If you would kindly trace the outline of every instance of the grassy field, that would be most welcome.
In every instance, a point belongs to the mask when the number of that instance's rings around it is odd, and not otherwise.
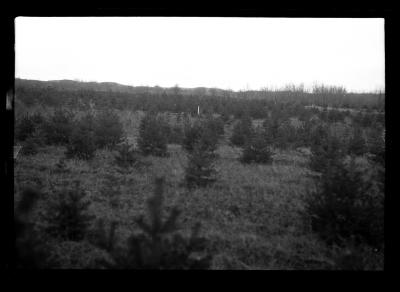
[[[66,170],[58,171],[54,165],[64,156],[65,148],[49,146],[41,148],[38,154],[31,156],[20,156],[15,165],[15,199],[18,200],[19,190],[27,185],[35,185],[41,188],[45,195],[40,202],[37,214],[37,222],[41,222],[41,214],[52,194],[77,179],[84,188],[91,203],[90,212],[98,218],[103,218],[107,222],[117,221],[119,225],[117,232],[119,242],[123,242],[136,227],[133,219],[144,212],[146,199],[152,195],[155,176],[166,176],[165,201],[167,210],[177,204],[182,211],[180,221],[183,232],[188,232],[197,221],[202,223],[202,232],[210,241],[210,251],[215,254],[212,269],[326,269],[335,268],[331,252],[310,230],[309,219],[304,209],[304,198],[315,187],[306,167],[308,157],[303,153],[295,151],[275,152],[274,161],[271,165],[244,165],[237,160],[241,149],[225,145],[219,146],[216,167],[218,174],[218,180],[213,186],[188,192],[182,185],[184,170],[187,161],[186,154],[180,145],[168,145],[169,157],[146,157],[142,159],[146,164],[138,169],[132,168],[125,172],[120,172],[113,162],[113,152],[104,150],[97,151],[95,158],[89,162],[70,159],[66,161]]]
[[[123,244],[129,235],[139,228],[133,219],[145,212],[146,200],[153,195],[154,179],[161,176],[165,177],[164,197],[167,211],[177,204],[182,211],[180,221],[183,232],[189,233],[191,227],[199,221],[202,225],[202,234],[208,238],[210,251],[214,256],[211,269],[342,269],[339,258],[348,251],[334,247],[329,247],[311,231],[310,218],[305,209],[305,200],[316,186],[307,165],[310,153],[310,149],[284,150],[275,149],[272,164],[243,164],[237,161],[242,152],[240,148],[230,146],[228,140],[232,133],[233,123],[227,123],[225,127],[225,135],[217,151],[218,157],[215,164],[218,175],[216,183],[211,186],[188,191],[183,184],[188,155],[180,145],[168,144],[168,157],[142,157],[143,165],[123,171],[116,166],[113,151],[99,150],[91,161],[65,159],[66,168],[59,170],[56,165],[60,160],[65,158],[65,147],[47,146],[39,148],[38,154],[29,156],[19,155],[14,168],[15,190],[15,201],[19,200],[20,191],[26,186],[37,186],[43,194],[35,214],[35,220],[39,225],[44,223],[42,215],[54,195],[65,186],[70,187],[76,179],[85,190],[91,203],[90,213],[98,219],[104,219],[107,225],[114,221],[118,222],[117,236],[119,244]],[[82,267],[80,257],[84,254],[91,260],[102,252],[87,242],[58,242],[54,246],[58,254],[69,254],[61,266],[68,268],[75,267]],[[140,122],[145,112],[117,111],[130,144],[135,144]],[[383,251],[376,253],[368,251],[362,255],[372,263],[363,266],[372,269],[383,269]],[[333,124],[331,130],[343,137],[346,130],[345,125]],[[165,120],[172,125],[178,124],[176,114],[165,114]],[[50,110],[37,107],[29,110],[48,114]],[[253,126],[262,125],[262,120],[253,120]],[[291,123],[296,125],[300,121],[291,119]],[[189,121],[193,122],[197,117],[189,117]],[[75,112],[77,117],[85,111]],[[93,219],[93,228],[97,221]]]

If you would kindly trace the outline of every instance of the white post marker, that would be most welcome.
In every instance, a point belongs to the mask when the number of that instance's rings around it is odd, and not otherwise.
[[[199,105],[198,108],[198,115],[200,115]]]

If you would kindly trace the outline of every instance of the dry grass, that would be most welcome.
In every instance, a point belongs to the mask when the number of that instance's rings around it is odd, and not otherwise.
[[[26,184],[37,184],[45,193],[50,194],[52,189],[58,189],[76,179],[80,181],[92,203],[91,211],[96,217],[105,219],[109,222],[116,219],[119,223],[118,236],[122,242],[135,228],[134,217],[144,212],[145,201],[152,194],[154,177],[166,176],[165,198],[167,209],[176,204],[182,209],[181,222],[184,231],[188,231],[196,222],[201,221],[203,233],[211,240],[210,248],[215,254],[213,269],[298,269],[329,268],[329,260],[326,256],[326,247],[311,234],[308,218],[304,211],[303,198],[314,185],[307,175],[308,171],[304,166],[307,160],[306,156],[298,152],[275,152],[274,161],[271,165],[243,165],[237,159],[240,154],[240,149],[224,145],[219,147],[216,165],[218,172],[218,180],[213,186],[189,192],[182,186],[187,157],[180,145],[168,145],[169,157],[148,157],[142,158],[148,165],[138,169],[132,168],[126,172],[120,172],[113,162],[113,153],[109,151],[98,151],[93,161],[66,160],[67,169],[64,173],[55,171],[55,164],[63,157],[64,147],[46,147],[41,149],[37,155],[20,157],[15,166],[16,191]],[[104,194],[105,178],[110,175],[114,176],[114,185],[120,187],[120,195]],[[110,199],[117,197],[118,205],[110,205]],[[42,205],[46,205],[46,196]]]

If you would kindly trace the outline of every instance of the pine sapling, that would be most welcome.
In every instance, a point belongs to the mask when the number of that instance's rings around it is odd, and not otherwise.
[[[49,235],[64,240],[79,241],[83,239],[93,217],[87,213],[90,205],[89,201],[85,200],[86,194],[80,187],[77,180],[73,189],[63,189],[50,204],[47,210],[46,217],[47,225],[46,230]]]
[[[148,215],[148,221],[145,220],[144,216],[140,216],[135,220],[141,231],[130,236],[127,242],[127,248],[125,251],[116,249],[113,254],[116,268],[151,269],[202,269],[209,268],[211,260],[211,256],[206,253],[206,239],[199,237],[199,225],[195,226],[190,237],[186,237],[179,233],[178,219],[180,212],[177,207],[173,207],[164,220],[163,209],[163,190],[164,178],[158,178],[155,183],[156,185],[154,195],[147,201]]]
[[[200,144],[196,144],[195,148],[189,155],[189,159],[188,164],[185,170],[185,183],[188,188],[199,187],[203,187],[213,183],[216,181],[216,172],[214,164],[214,154],[202,148]]]

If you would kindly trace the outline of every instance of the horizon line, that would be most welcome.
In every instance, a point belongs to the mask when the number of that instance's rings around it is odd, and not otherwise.
[[[313,93],[312,91],[315,86],[319,87],[334,88],[339,88],[343,89],[348,93],[364,94],[368,93],[377,94],[385,94],[385,86],[381,87],[378,87],[374,90],[349,90],[346,86],[342,85],[334,85],[315,81],[311,85],[307,85],[304,83],[291,83],[289,82],[284,85],[278,86],[267,85],[255,89],[248,87],[236,90],[229,88],[214,87],[210,86],[204,86],[188,87],[180,86],[178,82],[173,86],[162,86],[157,84],[153,85],[137,85],[122,83],[115,81],[84,80],[79,78],[67,79],[34,79],[18,77],[16,75],[15,79],[27,80],[30,81],[51,82],[70,81],[74,82],[89,83],[112,83],[123,86],[132,87],[158,87],[164,89],[171,89],[177,87],[182,89],[186,89],[190,90],[202,88],[207,89],[215,89],[224,91],[228,91],[236,93],[254,91],[260,92],[265,91],[271,91],[275,92],[290,91],[285,87],[293,87],[298,90],[293,91],[301,91],[300,88],[305,93]]]

